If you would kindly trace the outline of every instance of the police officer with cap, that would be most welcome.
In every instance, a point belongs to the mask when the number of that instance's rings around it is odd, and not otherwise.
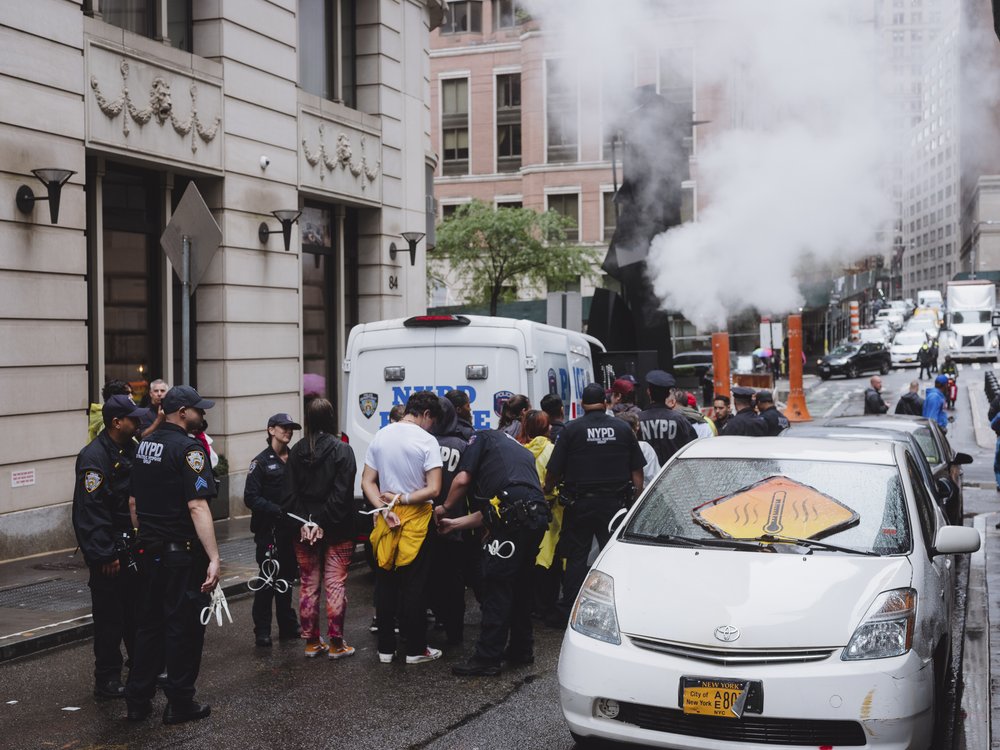
[[[777,436],[790,425],[788,418],[776,408],[772,393],[767,390],[762,390],[757,392],[756,397],[757,406],[760,418],[764,420],[767,425],[768,430],[766,434],[769,436]]]
[[[250,461],[243,501],[251,511],[251,528],[256,546],[256,562],[261,565],[269,558],[278,564],[278,577],[288,581],[294,580],[298,573],[293,543],[298,536],[299,525],[288,523],[281,507],[286,463],[293,431],[302,429],[287,413],[278,413],[269,418],[267,424],[268,446]],[[301,635],[298,620],[291,603],[292,593],[290,589],[282,593],[270,585],[263,585],[255,592],[252,615],[256,647],[271,647],[271,622],[273,601],[281,640],[295,639]],[[266,578],[266,571],[262,569],[262,577]]]
[[[638,415],[641,439],[653,447],[662,466],[682,447],[697,438],[697,434],[687,419],[679,412],[666,406],[666,402],[676,384],[674,377],[663,370],[652,370],[646,374],[647,391],[650,401],[649,406]]]
[[[95,680],[94,697],[100,700],[123,698],[126,691],[121,681],[122,656],[120,648],[123,641],[130,659],[134,660],[135,610],[136,584],[138,569],[134,561],[132,547],[132,526],[129,507],[130,479],[136,448],[134,437],[145,412],[126,395],[113,395],[102,406],[104,428],[79,454],[76,460],[72,520],[79,547],[88,566],[94,629]]]
[[[768,436],[768,424],[754,411],[753,404],[754,391],[750,388],[738,386],[732,389],[732,398],[736,414],[728,420],[722,434],[726,436]]]
[[[551,510],[541,490],[533,454],[509,435],[499,430],[483,430],[475,433],[463,453],[446,499],[434,512],[439,531],[444,534],[485,525],[489,533],[482,564],[482,621],[479,639],[472,657],[467,663],[452,667],[452,673],[461,676],[494,676],[499,674],[501,661],[506,660],[510,664],[530,664],[534,662],[531,611],[533,597],[532,574],[541,539],[551,519]],[[467,497],[473,513],[460,518],[450,517]]]
[[[166,421],[139,444],[132,474],[132,492],[143,554],[143,595],[139,610],[134,662],[125,688],[129,721],[142,721],[150,716],[160,662],[165,661],[168,677],[163,688],[168,700],[162,719],[166,725],[206,718],[211,707],[193,701],[204,639],[204,627],[200,618],[201,609],[209,604],[209,594],[218,584],[221,565],[208,501],[216,496],[216,485],[205,449],[191,434],[203,428],[205,410],[214,406],[214,402],[203,398],[191,386],[179,385],[170,389],[161,402]]]
[[[565,509],[559,543],[560,551],[566,560],[562,599],[557,606],[564,625],[588,570],[588,559],[595,536],[602,549],[610,537],[608,525],[612,518],[621,508],[630,506],[643,487],[643,469],[645,462],[635,432],[623,421],[606,414],[606,397],[603,387],[592,382],[582,391],[583,416],[567,424],[554,447],[547,469],[544,491],[547,496],[562,482],[560,497]]]

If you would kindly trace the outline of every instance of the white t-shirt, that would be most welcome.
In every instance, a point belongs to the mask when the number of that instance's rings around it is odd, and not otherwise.
[[[383,492],[410,493],[426,487],[426,471],[442,466],[441,450],[436,438],[416,424],[403,421],[390,424],[378,431],[369,446],[365,458],[365,464],[377,472],[379,489]]]
[[[655,450],[648,442],[639,440],[639,446],[646,461],[643,471],[644,477],[644,488],[649,486],[659,471],[661,467]]]

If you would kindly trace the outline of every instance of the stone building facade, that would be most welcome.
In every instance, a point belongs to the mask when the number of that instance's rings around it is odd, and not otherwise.
[[[430,135],[428,33],[442,20],[443,0],[262,0],[178,2],[174,0],[14,0],[0,5],[0,211],[0,421],[7,435],[0,452],[0,559],[74,545],[69,515],[75,456],[87,440],[87,410],[109,377],[131,382],[138,397],[154,377],[179,383],[181,350],[180,285],[159,240],[186,188],[195,185],[221,231],[221,240],[191,300],[192,385],[217,403],[208,416],[210,433],[232,469],[215,514],[241,513],[246,465],[264,444],[266,418],[277,411],[302,414],[304,387],[340,402],[342,353],[349,328],[359,322],[419,313],[425,309],[425,255],[420,244],[413,267],[406,252],[390,258],[390,245],[406,248],[402,232],[428,230],[428,186],[437,161]],[[47,203],[15,200],[23,184],[41,199],[48,190],[31,172],[49,167],[73,171],[62,189],[57,222],[51,221]],[[287,249],[274,210],[301,211]],[[260,236],[262,222],[275,233]]]

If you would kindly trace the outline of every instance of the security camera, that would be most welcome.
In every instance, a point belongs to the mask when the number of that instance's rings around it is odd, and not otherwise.
[[[270,163],[270,159],[266,155],[262,155],[259,160],[260,166],[262,170],[266,170]]]

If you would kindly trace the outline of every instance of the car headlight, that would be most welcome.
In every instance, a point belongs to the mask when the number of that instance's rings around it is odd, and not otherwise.
[[[991,335],[989,341],[989,346],[992,348],[997,348],[998,344],[1000,344],[996,335]]]
[[[614,583],[612,577],[600,571],[595,570],[590,572],[578,595],[570,619],[570,626],[583,635],[620,646],[621,640],[614,600]]]
[[[842,660],[857,660],[895,657],[907,653],[911,648],[915,622],[917,595],[913,588],[903,588],[884,592],[877,597],[855,631],[842,655]]]

